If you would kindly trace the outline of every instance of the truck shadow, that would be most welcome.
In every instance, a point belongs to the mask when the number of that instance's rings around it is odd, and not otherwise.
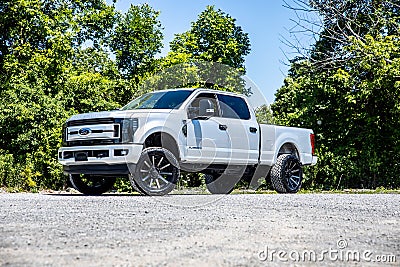
[[[129,196],[130,197],[154,197],[152,196],[144,195],[136,193],[107,193],[100,195],[86,195],[79,193],[45,193],[41,195],[43,195],[64,197],[125,197]],[[180,196],[210,196],[213,194],[195,193],[172,193],[162,196],[156,196],[158,197],[162,197],[167,198],[165,197]]]

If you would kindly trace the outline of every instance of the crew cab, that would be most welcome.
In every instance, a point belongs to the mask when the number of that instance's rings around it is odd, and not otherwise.
[[[165,195],[173,190],[180,176],[181,171],[203,173],[208,190],[215,194],[229,194],[239,180],[246,179],[255,185],[261,178],[269,177],[275,190],[280,193],[297,193],[301,187],[303,173],[302,166],[316,164],[317,158],[314,154],[314,135],[313,130],[264,124],[259,124],[247,98],[243,95],[218,90],[182,88],[151,92],[141,96],[120,109],[115,111],[97,112],[75,115],[68,119],[63,130],[63,145],[58,152],[58,159],[74,187],[83,194],[96,195],[104,193],[111,189],[117,177],[127,177],[136,191],[149,195]]]

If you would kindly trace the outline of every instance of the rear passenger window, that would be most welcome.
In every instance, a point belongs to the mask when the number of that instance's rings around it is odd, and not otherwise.
[[[250,113],[248,107],[246,103],[242,98],[233,96],[223,95],[218,95],[218,99],[220,103],[220,107],[222,115],[222,117],[229,118],[233,118],[246,120],[250,119]]]

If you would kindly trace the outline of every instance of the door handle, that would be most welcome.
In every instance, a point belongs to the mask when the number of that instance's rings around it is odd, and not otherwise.
[[[227,130],[227,125],[224,125],[220,124],[219,127],[220,130],[225,130],[223,131]]]
[[[256,133],[257,132],[257,128],[253,127],[250,127],[250,132],[252,133]]]

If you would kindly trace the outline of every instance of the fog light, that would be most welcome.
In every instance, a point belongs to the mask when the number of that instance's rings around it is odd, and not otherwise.
[[[114,156],[127,156],[129,152],[129,150],[127,149],[117,149],[115,150],[114,151]]]
[[[72,152],[67,151],[63,152],[63,159],[69,159],[74,157],[73,152]]]

